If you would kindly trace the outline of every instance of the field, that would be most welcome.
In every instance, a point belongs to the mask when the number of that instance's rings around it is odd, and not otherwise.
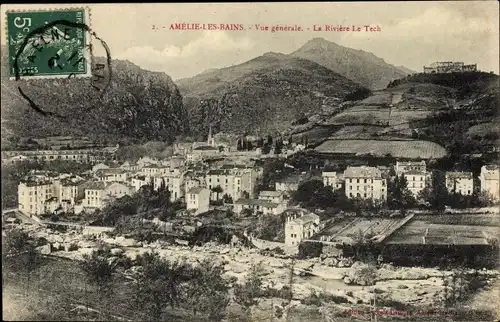
[[[318,146],[315,150],[320,153],[343,154],[366,154],[370,153],[382,156],[389,154],[397,158],[422,159],[441,158],[446,156],[446,150],[438,144],[429,141],[409,140],[328,140]]]
[[[345,218],[324,230],[321,235],[325,236],[330,242],[347,243],[352,243],[360,234],[364,235],[379,236],[381,237],[386,234],[389,233],[401,223],[403,219],[387,218],[377,218],[379,219],[371,218],[355,218],[353,219]]]
[[[353,107],[353,108],[338,114],[331,118],[324,123],[335,125],[347,124],[351,124],[386,125],[389,121],[390,109],[386,108],[382,109],[374,108],[367,108]]]
[[[500,131],[496,122],[486,122],[488,123],[484,123],[478,124],[473,126],[468,129],[467,134],[473,137],[473,136],[477,136],[482,137],[489,135],[500,135]]]
[[[487,239],[497,237],[499,232],[498,226],[494,222],[499,220],[495,216],[471,214],[463,214],[459,215],[429,216],[417,216],[406,225],[392,235],[388,240],[388,244],[447,244],[484,245],[488,243]]]

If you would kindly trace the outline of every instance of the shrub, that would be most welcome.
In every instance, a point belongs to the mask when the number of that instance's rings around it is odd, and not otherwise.
[[[301,300],[301,303],[305,305],[308,305],[321,306],[322,304],[320,297],[314,292],[307,297]]]
[[[305,241],[307,242],[302,242],[299,244],[298,251],[298,255],[297,255],[299,259],[305,259],[310,258],[319,257],[322,253],[323,244],[318,242],[313,242]]]

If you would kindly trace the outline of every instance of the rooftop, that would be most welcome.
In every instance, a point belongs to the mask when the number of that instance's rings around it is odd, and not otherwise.
[[[88,182],[84,185],[83,189],[86,190],[104,190],[106,186],[107,185],[103,182],[95,182],[91,181],[93,182]]]
[[[249,199],[241,198],[236,201],[235,204],[252,205],[265,207],[270,208],[274,208],[278,206],[279,205],[278,203],[274,203],[266,200],[256,199]]]
[[[425,171],[411,170],[404,173],[406,175],[424,175],[429,174]]]
[[[344,172],[344,177],[367,178],[381,178],[381,171],[378,169],[374,167],[363,166],[359,166],[357,167],[347,167],[347,168]]]
[[[197,194],[201,192],[201,191],[207,189],[203,187],[193,187],[195,188],[191,188],[188,192],[188,194]]]
[[[279,197],[282,196],[282,192],[278,191],[260,191],[259,196],[275,197]]]
[[[446,172],[446,178],[459,178],[472,179],[473,177],[473,176],[472,172]]]
[[[310,213],[300,217],[298,217],[291,222],[293,222],[301,224],[303,224],[316,221],[319,220],[319,216],[315,214]]]

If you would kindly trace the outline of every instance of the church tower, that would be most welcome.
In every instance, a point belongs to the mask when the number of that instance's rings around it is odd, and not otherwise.
[[[215,141],[212,135],[211,125],[210,124],[208,137],[207,141],[207,144],[211,146],[215,146]]]

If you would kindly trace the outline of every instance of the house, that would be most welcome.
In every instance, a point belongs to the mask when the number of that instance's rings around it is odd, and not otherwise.
[[[252,194],[254,187],[254,183],[252,175],[252,169],[215,169],[209,171],[206,175],[205,180],[206,184],[210,190],[215,189],[218,185],[222,190],[222,192],[212,194],[212,199],[220,199],[226,194],[234,200],[240,199],[245,196],[249,196]]]
[[[312,213],[308,213],[301,216],[293,215],[288,216],[285,225],[285,244],[288,246],[297,246],[301,241],[305,239],[309,239],[320,231],[320,219],[318,215]]]
[[[165,174],[157,174],[153,176],[154,188],[157,191],[163,183],[171,194],[170,198],[172,202],[184,196],[185,192],[184,181],[184,177],[182,172],[176,171],[172,171]]]
[[[143,175],[137,175],[129,179],[130,184],[134,187],[135,191],[139,191],[141,188],[142,187],[150,183],[151,181],[150,179]]]
[[[327,186],[331,186],[332,188],[336,188],[337,176],[336,172],[322,172],[323,183],[325,187]]]
[[[7,164],[14,164],[22,162],[28,161],[32,160],[30,158],[23,155],[19,155],[8,158],[2,159],[2,163]]]
[[[186,179],[184,185],[184,190],[187,195],[188,191],[192,189],[193,188],[201,187],[202,186],[200,180],[196,179]]]
[[[121,165],[118,167],[129,172],[136,172],[140,170],[140,168],[138,164],[134,162],[125,161],[122,165]]]
[[[182,167],[186,163],[186,159],[184,156],[180,155],[175,155],[171,157],[169,161],[169,167],[173,169]]]
[[[210,194],[210,190],[206,188],[200,187],[190,188],[186,194],[186,202],[187,210],[194,209],[196,214],[207,212],[209,209]]]
[[[382,178],[380,170],[374,167],[363,166],[349,167],[344,171],[345,189],[345,193],[348,198],[357,198],[377,200],[387,200],[387,188],[386,179]]]
[[[110,169],[106,169],[98,170],[96,173],[97,180],[100,181],[109,183],[110,182],[119,182],[126,183],[128,180],[128,173],[126,170],[119,168],[108,168]]]
[[[325,187],[327,186],[331,186],[334,190],[341,189],[343,185],[343,175],[342,173],[330,172],[322,172],[323,183]]]
[[[250,199],[242,198],[235,201],[234,204],[234,209],[235,213],[239,214],[245,209],[250,209],[255,213],[260,212],[265,215],[278,215],[282,213],[285,209],[285,203],[277,203],[266,200],[256,199]]]
[[[83,178],[75,177],[61,179],[56,182],[54,182],[55,186],[56,194],[60,202],[69,202],[69,204],[73,205],[78,197],[79,193],[79,189],[84,182]]]
[[[157,164],[159,160],[151,158],[146,156],[147,157],[141,157],[136,163],[139,168],[143,168],[146,166],[153,164]]]
[[[116,182],[112,183],[98,182],[88,182],[84,188],[85,194],[84,200],[82,204],[84,207],[92,209],[101,209],[114,200],[125,196],[126,195],[132,195],[134,192],[134,187],[128,185],[123,183]]]
[[[258,199],[262,200],[266,200],[275,203],[282,203],[284,200],[284,196],[282,192],[280,191],[260,191]]]
[[[480,188],[482,192],[487,192],[491,196],[493,200],[500,200],[500,190],[499,186],[500,176],[500,167],[497,165],[482,165],[480,174],[479,178],[480,182]]]
[[[53,182],[47,178],[41,177],[42,178],[31,177],[21,180],[18,186],[18,207],[20,211],[26,214],[32,215],[45,214],[45,201],[53,197]]]
[[[110,166],[104,163],[98,163],[94,165],[93,165],[92,169],[92,173],[93,171],[94,173],[100,170],[102,170],[109,169],[110,167]]]
[[[416,170],[410,170],[402,174],[405,178],[407,182],[407,187],[412,193],[416,198],[419,194],[423,189],[431,184],[431,177],[429,172]]]
[[[83,188],[85,193],[84,199],[82,203],[83,207],[91,209],[101,209],[104,205],[104,201],[105,197],[104,192],[106,186],[106,182],[87,182]]]
[[[426,172],[426,165],[425,161],[414,162],[414,161],[403,162],[401,161],[397,161],[395,167],[395,172],[397,176],[401,176],[400,175],[410,171]]]
[[[275,185],[275,190],[277,191],[288,192],[292,192],[297,191],[300,184],[303,180],[302,176],[297,174],[294,174],[281,179],[276,180]]]
[[[446,186],[449,193],[454,193],[464,195],[473,195],[473,177],[472,172],[446,172]]]
[[[170,172],[170,166],[166,166],[155,164],[151,164],[141,168],[140,171],[141,174],[150,177],[158,174],[161,175]]]

